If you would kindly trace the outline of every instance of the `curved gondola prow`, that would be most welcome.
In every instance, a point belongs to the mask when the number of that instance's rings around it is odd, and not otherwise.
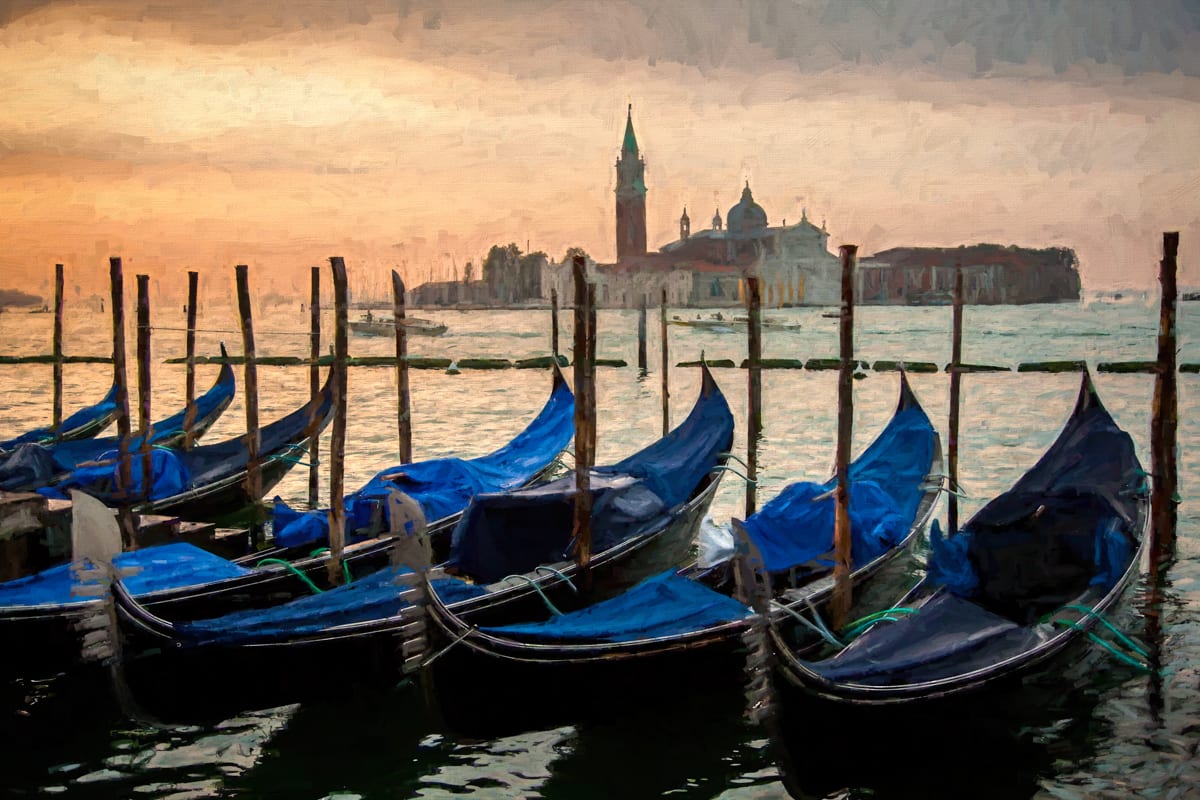
[[[914,407],[920,407],[920,403],[915,394],[911,386],[906,370],[902,366],[899,370],[900,382],[900,391],[896,409],[897,414]]]
[[[1082,416],[1087,411],[1095,408],[1108,413],[1099,396],[1089,369],[1085,366],[1082,371],[1080,389],[1072,415],[1074,417]]]
[[[122,579],[111,582],[110,589],[119,620],[129,623],[141,633],[148,635],[157,640],[174,643],[179,646],[180,636],[178,627],[170,621],[156,616],[134,598]]]

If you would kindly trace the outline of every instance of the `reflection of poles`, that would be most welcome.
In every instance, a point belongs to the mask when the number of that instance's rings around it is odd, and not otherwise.
[[[835,629],[840,629],[848,616],[852,600],[852,587],[851,583],[852,557],[850,510],[850,492],[848,470],[852,442],[854,353],[853,340],[854,299],[853,282],[857,245],[841,245],[841,284],[842,304],[840,326],[840,366],[838,388],[838,418],[836,460],[836,472],[837,476],[834,543],[835,556],[833,593],[831,603],[832,620]]]
[[[746,296],[748,315],[748,358],[747,362],[748,388],[747,469],[745,496],[745,516],[749,517],[756,512],[757,444],[762,432],[761,330],[761,286],[758,276],[747,276],[746,281]]]
[[[952,328],[952,353],[950,369],[947,471],[949,486],[947,517],[948,532],[951,536],[958,531],[958,475],[959,421],[961,381],[962,332],[963,318],[963,278],[961,264],[956,262],[954,277]]]
[[[129,550],[136,546],[134,522],[128,496],[132,483],[129,447],[131,435],[126,365],[125,332],[125,321],[123,301],[123,278],[122,263],[120,257],[110,257],[111,310],[113,325],[113,353],[114,383],[116,387],[116,418],[118,433],[118,497],[120,501],[118,508],[118,520],[120,525],[123,549]]]
[[[557,289],[553,288],[551,290],[551,348],[553,356],[556,362],[559,354],[559,331],[558,308],[558,300]]]
[[[1153,481],[1151,498],[1150,571],[1144,610],[1149,656],[1150,678],[1148,690],[1148,703],[1155,720],[1160,722],[1164,703],[1162,676],[1162,614],[1167,572],[1175,557],[1177,510],[1177,449],[1176,324],[1178,232],[1165,232],[1163,236],[1163,257],[1160,267],[1161,297],[1158,360],[1153,399],[1151,427],[1151,448]]]
[[[638,368],[641,375],[645,375],[648,371],[647,362],[647,304],[646,297],[643,293],[641,300],[639,311],[637,331],[638,339],[638,349],[637,353],[638,363]]]

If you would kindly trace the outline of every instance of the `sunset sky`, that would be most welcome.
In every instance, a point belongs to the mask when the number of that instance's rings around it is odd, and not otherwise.
[[[71,283],[88,292],[104,290],[108,255],[121,255],[129,272],[150,271],[162,292],[181,293],[188,267],[229,281],[234,263],[252,264],[256,285],[289,294],[306,291],[308,267],[342,254],[361,285],[398,266],[410,286],[478,260],[491,244],[512,242],[557,256],[577,244],[602,261],[614,258],[613,171],[629,102],[647,163],[647,212],[652,248],[674,239],[685,203],[696,229],[736,202],[746,179],[774,225],[807,214],[830,229],[833,245],[853,241],[864,254],[897,245],[951,245],[981,241],[1076,248],[1087,289],[1152,285],[1163,230],[1181,230],[1181,284],[1200,284],[1200,162],[1200,5],[1194,0],[1130,3],[1102,0],[959,2],[948,0],[525,0],[521,2],[304,0],[21,2],[0,3],[0,285],[47,293],[53,262],[67,263]]]

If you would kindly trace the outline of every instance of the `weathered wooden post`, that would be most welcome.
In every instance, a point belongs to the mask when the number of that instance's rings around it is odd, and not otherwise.
[[[1178,419],[1176,375],[1177,371],[1176,326],[1178,232],[1164,232],[1163,237],[1163,256],[1160,267],[1161,298],[1158,343],[1158,361],[1153,395],[1151,441],[1153,480],[1151,502],[1151,564],[1154,571],[1163,572],[1175,558],[1175,548],[1178,494],[1177,451],[1177,427]]]
[[[574,302],[574,387],[576,400],[575,407],[575,480],[576,490],[574,513],[575,560],[579,567],[583,584],[587,586],[591,549],[591,526],[592,498],[590,490],[590,471],[594,462],[594,420],[589,400],[592,363],[589,339],[594,335],[589,326],[589,292],[584,259],[577,255],[573,260]]]
[[[955,263],[952,320],[952,352],[950,368],[947,472],[949,492],[947,514],[948,532],[952,535],[958,531],[958,470],[959,426],[962,351],[963,299],[963,276],[961,263]]]
[[[407,337],[405,325],[405,288],[402,280],[396,271],[392,269],[393,303],[393,318],[395,328],[398,426],[399,458],[401,464],[409,464],[412,460],[412,440],[409,377],[409,367],[407,359]]]
[[[647,302],[646,297],[643,293],[640,304],[637,330],[638,340],[638,367],[641,374],[645,374],[648,370],[647,361]]]
[[[63,349],[64,264],[55,264],[55,298],[52,349],[53,359],[53,375],[52,422],[56,440],[61,436],[62,412]]]
[[[318,410],[320,387],[319,361],[321,352],[320,293],[320,267],[313,266],[311,270],[310,302],[309,306],[310,318],[310,350],[309,373],[310,403],[307,436],[309,448],[308,502],[309,508],[317,508],[319,504],[320,426],[320,417]]]
[[[113,353],[114,383],[116,387],[116,418],[118,433],[118,496],[122,498],[118,508],[118,519],[121,531],[123,548],[127,550],[136,547],[135,528],[129,498],[132,487],[132,473],[130,460],[131,430],[128,389],[127,385],[123,278],[122,263],[120,257],[110,257],[110,267],[111,305],[113,329]]]
[[[249,456],[245,488],[252,505],[250,534],[252,547],[257,547],[261,541],[262,531],[261,498],[263,493],[260,461],[261,433],[259,425],[257,367],[247,265],[237,265],[235,269],[237,294],[243,342],[244,374],[246,414],[246,444]]]
[[[853,340],[854,298],[854,274],[857,245],[847,244],[840,247],[842,306],[840,324],[840,364],[838,388],[838,422],[836,456],[836,471],[837,477],[834,546],[835,556],[834,577],[835,581],[831,605],[832,621],[835,629],[840,629],[846,620],[852,603],[852,584],[850,579],[852,568],[851,528],[849,511],[850,493],[848,470],[852,445],[854,353]]]
[[[746,281],[746,298],[748,314],[748,414],[747,441],[747,478],[745,496],[745,515],[749,518],[756,510],[757,453],[757,443],[762,431],[761,325],[761,286],[758,276],[747,276]]]
[[[558,297],[556,288],[551,288],[551,345],[553,358],[557,361],[559,353],[559,329],[558,306]]]
[[[138,430],[141,438],[140,447],[142,462],[142,497],[150,499],[153,483],[151,438],[153,434],[151,410],[151,365],[149,275],[137,275],[137,308],[136,312],[137,328],[136,353],[137,357],[139,412]]]
[[[588,281],[587,288],[588,292],[587,301],[588,320],[587,327],[587,398],[589,419],[590,443],[589,455],[591,460],[589,464],[594,465],[597,445],[597,395],[596,391],[597,331],[596,284]]]
[[[668,335],[667,306],[667,288],[662,288],[660,313],[661,321],[661,354],[662,366],[661,371],[662,427],[662,434],[664,438],[670,432],[669,392],[669,358]]]
[[[336,585],[342,584],[342,564],[345,536],[345,512],[343,496],[348,378],[348,295],[346,270],[343,257],[330,257],[333,280],[335,312],[334,357],[332,368],[334,372],[333,391],[334,412],[331,439],[329,539],[330,555],[327,564],[329,584]]]
[[[184,425],[184,450],[192,448],[194,441],[193,429],[197,414],[195,399],[196,384],[195,377],[195,340],[197,316],[198,272],[188,271],[188,297],[186,315],[186,325],[185,356],[186,368],[185,385],[186,407]]]

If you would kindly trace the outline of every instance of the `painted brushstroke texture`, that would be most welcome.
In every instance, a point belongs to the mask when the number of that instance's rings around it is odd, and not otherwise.
[[[399,265],[409,285],[449,275],[493,244],[514,241],[557,256],[580,244],[601,261],[614,257],[613,168],[629,101],[647,162],[649,240],[652,248],[675,238],[682,207],[705,228],[713,207],[729,208],[747,179],[773,224],[807,214],[828,224],[834,245],[852,240],[866,253],[902,244],[950,245],[978,241],[1076,247],[1087,289],[1151,284],[1160,231],[1178,228],[1187,242],[1199,238],[1200,8],[1186,0],[1158,3],[1151,14],[1114,0],[1054,3],[771,1],[455,2],[130,2],[98,0],[74,3],[15,2],[0,15],[0,233],[0,284],[38,288],[55,260],[74,264],[83,290],[100,289],[105,258],[116,253],[178,294],[184,267],[208,270],[244,261],[264,268],[263,289],[302,293],[309,265],[336,251],[367,272]],[[1184,259],[1181,283],[1198,282]]]

